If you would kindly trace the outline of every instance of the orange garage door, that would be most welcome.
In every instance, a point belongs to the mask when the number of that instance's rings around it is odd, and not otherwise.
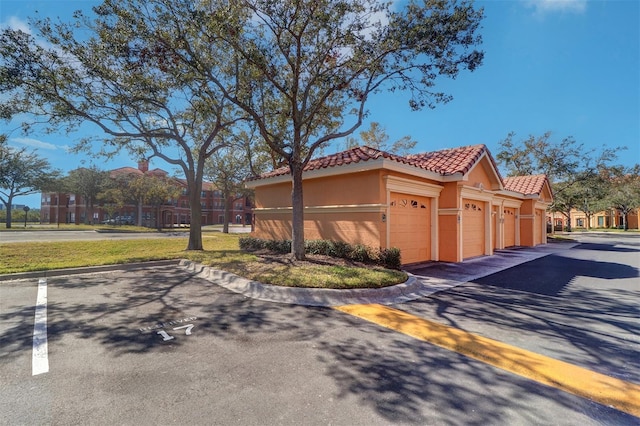
[[[542,227],[544,216],[544,211],[537,209],[535,210],[534,225],[534,245],[538,245],[542,243]]]
[[[507,247],[516,246],[516,208],[504,208],[503,212],[504,218],[504,246]]]
[[[421,197],[409,194],[391,193],[390,214],[390,246],[400,248],[402,263],[406,264],[426,261],[431,260],[430,209],[430,199],[426,197]]]
[[[479,201],[463,199],[462,223],[463,241],[463,258],[468,258],[485,254],[485,218],[484,203]]]

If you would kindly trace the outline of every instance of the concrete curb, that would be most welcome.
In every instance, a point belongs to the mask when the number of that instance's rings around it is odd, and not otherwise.
[[[461,283],[448,280],[425,278],[419,279],[411,274],[406,282],[393,286],[371,289],[317,289],[276,286],[249,280],[228,272],[209,267],[187,260],[181,260],[179,266],[200,278],[205,279],[229,290],[247,297],[264,301],[300,305],[329,307],[350,304],[392,304],[401,303],[419,298],[454,286]]]
[[[285,287],[265,284],[243,278],[234,274],[187,260],[168,260],[78,268],[0,275],[0,282],[4,281],[81,274],[98,273],[119,270],[132,270],[160,266],[177,266],[194,275],[246,297],[269,302],[326,307],[354,304],[370,304],[374,303],[388,305],[403,303],[450,289],[457,286],[551,254],[574,247],[579,244],[564,243],[529,248],[519,248],[500,250],[493,256],[488,256],[471,259],[458,263],[434,263],[404,270],[410,276],[406,282],[394,286],[371,289],[320,289]]]

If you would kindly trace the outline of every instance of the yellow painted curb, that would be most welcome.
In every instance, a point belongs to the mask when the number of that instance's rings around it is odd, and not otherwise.
[[[335,309],[444,348],[558,389],[617,409],[640,418],[640,385],[611,377],[571,364],[515,347],[458,329],[420,318],[403,311],[376,304],[368,305],[350,305],[334,307]]]

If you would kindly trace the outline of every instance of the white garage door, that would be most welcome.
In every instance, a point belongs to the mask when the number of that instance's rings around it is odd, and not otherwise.
[[[402,263],[406,264],[426,261],[431,260],[430,210],[430,199],[427,197],[422,197],[414,195],[398,193],[391,193],[390,212],[390,246],[400,248]]]

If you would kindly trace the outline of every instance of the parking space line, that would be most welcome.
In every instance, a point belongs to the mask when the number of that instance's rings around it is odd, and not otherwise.
[[[37,375],[49,372],[48,351],[47,320],[47,278],[41,278],[38,284],[33,335],[32,364],[32,375]]]
[[[628,382],[503,343],[455,328],[414,316],[406,312],[381,305],[371,304],[369,305],[349,305],[336,307],[335,309],[424,341],[461,354],[518,375],[561,390],[617,409],[640,418],[640,384]]]

